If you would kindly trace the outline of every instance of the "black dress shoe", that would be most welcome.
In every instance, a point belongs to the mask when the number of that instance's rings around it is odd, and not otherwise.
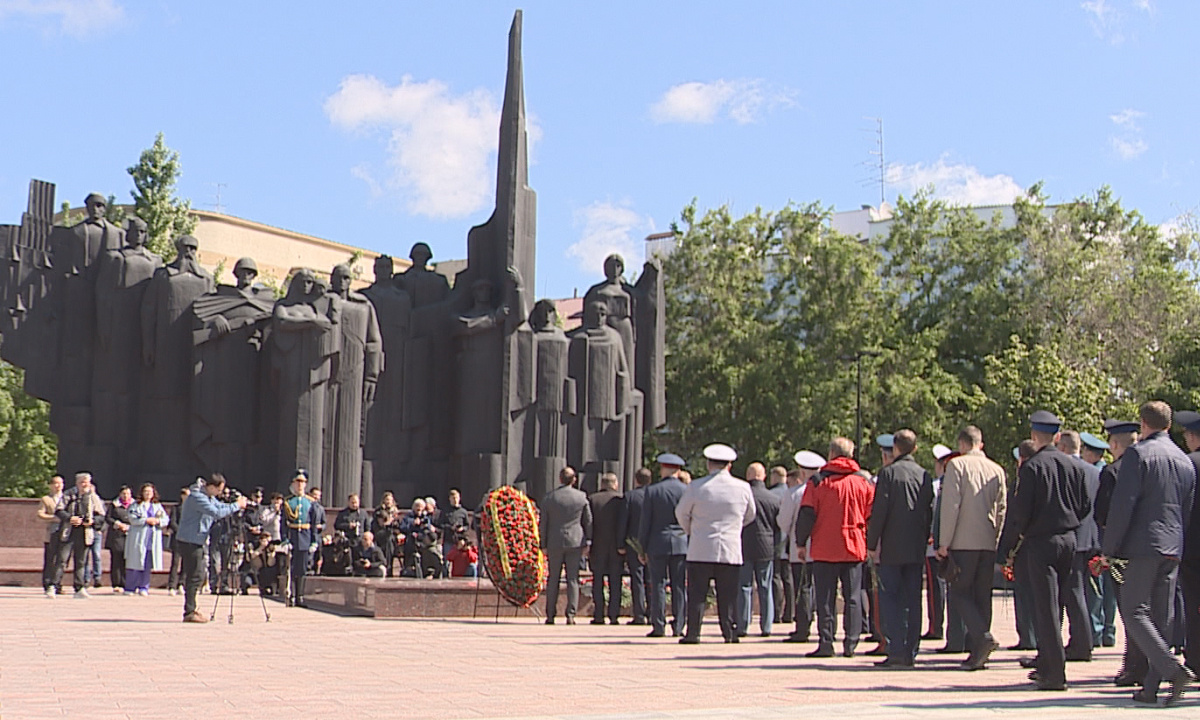
[[[1171,693],[1165,702],[1165,706],[1172,706],[1180,700],[1191,683],[1191,678],[1190,674],[1186,668],[1182,668],[1171,680]]]
[[[1064,659],[1068,662],[1091,662],[1092,658],[1090,654],[1088,655],[1072,656],[1068,656]]]
[[[847,658],[851,658],[855,657],[855,649],[844,649],[841,657]]]
[[[609,624],[614,625],[618,625],[619,623],[619,619],[614,617],[609,619]]]
[[[653,630],[645,636],[647,637],[658,638],[665,637],[665,631],[659,630]]]
[[[1140,703],[1152,705],[1157,705],[1157,699],[1156,695],[1150,693],[1145,690],[1139,690],[1134,692],[1132,696],[1133,701]]]
[[[865,655],[870,656],[878,657],[879,656],[887,656],[888,652],[887,647],[883,645],[879,645],[874,648],[866,652]]]
[[[1142,683],[1142,678],[1138,678],[1130,674],[1122,672],[1114,678],[1114,684],[1118,687],[1131,687],[1140,686]]]
[[[699,637],[694,637],[685,636],[679,639],[679,644],[699,644]]]
[[[834,656],[834,652],[832,648],[828,647],[819,647],[812,651],[808,652],[805,656],[811,658],[830,658]]]
[[[604,625],[606,621],[602,618],[593,618],[590,622],[591,625]]]
[[[1022,668],[1031,669],[1037,668],[1037,657],[1025,657],[1018,660],[1019,664]]]
[[[898,667],[901,663],[893,661],[891,658],[886,658],[874,662],[874,666],[881,668]]]
[[[555,618],[551,617],[547,617],[544,622],[547,625],[554,625],[555,623]]]
[[[940,633],[934,633],[930,632],[921,636],[921,640],[943,640],[943,635]]]
[[[934,650],[938,654],[961,654],[966,652],[965,648],[959,648],[944,647]]]
[[[1039,680],[1036,683],[1036,689],[1040,691],[1065,691],[1069,688],[1065,682],[1056,683],[1048,682],[1043,682]]]
[[[800,635],[792,634],[783,638],[783,642],[790,643],[809,643],[809,635]]]
[[[573,617],[569,617],[565,619],[565,624],[570,625],[575,625],[577,620]]]
[[[650,624],[646,620],[631,620],[626,624],[633,625],[645,625]]]
[[[1019,643],[1005,648],[1010,651],[1032,651],[1037,649],[1033,646],[1027,646]]]

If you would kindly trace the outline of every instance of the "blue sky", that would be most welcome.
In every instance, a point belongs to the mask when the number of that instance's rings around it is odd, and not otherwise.
[[[816,200],[842,210],[877,202],[874,118],[883,117],[888,201],[926,185],[957,202],[997,203],[1041,179],[1054,200],[1066,200],[1106,184],[1155,223],[1173,222],[1200,205],[1196,30],[1200,27],[1200,3],[1162,0],[1017,1],[1002,3],[902,2],[523,2],[526,102],[533,126],[531,184],[538,193],[538,296],[568,296],[601,278],[601,258],[612,249],[625,253],[634,268],[646,233],[665,230],[694,197],[703,209],[729,203],[736,213]],[[19,222],[31,176],[57,183],[60,197],[78,206],[90,190],[126,198],[132,185],[124,171],[161,130],[184,162],[180,190],[198,208],[215,209],[219,184],[223,212],[404,257],[414,241],[428,241],[438,259],[465,257],[468,227],[486,219],[492,209],[498,117],[511,6],[494,2],[416,3],[384,2],[329,3],[235,2],[174,3],[127,0],[0,0],[0,222]]]

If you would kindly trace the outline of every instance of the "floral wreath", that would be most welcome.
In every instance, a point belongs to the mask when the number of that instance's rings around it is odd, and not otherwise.
[[[533,503],[524,493],[511,486],[503,486],[489,492],[484,499],[482,516],[480,521],[483,557],[488,574],[497,590],[504,599],[521,608],[526,608],[533,604],[544,590],[546,581],[546,562],[540,547],[538,511]]]

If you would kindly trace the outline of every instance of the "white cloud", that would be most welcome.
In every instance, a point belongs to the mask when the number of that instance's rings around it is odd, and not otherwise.
[[[889,166],[886,175],[887,182],[910,194],[932,185],[934,196],[954,205],[969,206],[980,206],[1008,204],[1025,191],[1011,176],[1005,174],[985,175],[973,166],[959,163],[948,163],[944,157],[933,164],[917,163],[908,165],[894,164]]]
[[[693,82],[684,83],[670,87],[650,109],[651,118],[657,123],[691,123],[708,124],[713,122],[720,116],[727,116],[739,124],[747,124],[756,121],[764,111],[776,107],[794,104],[794,91],[771,86],[761,79],[720,80],[709,83]]]
[[[402,194],[407,209],[414,214],[440,218],[461,217],[488,206],[495,175],[493,159],[497,150],[500,108],[493,94],[481,88],[454,96],[446,85],[437,79],[419,82],[406,75],[397,85],[390,86],[370,75],[352,75],[343,79],[337,92],[327,99],[323,108],[333,125],[344,130],[381,130],[388,133],[386,179],[381,183],[366,165],[358,165],[350,172],[367,183],[373,195],[388,191]],[[531,144],[542,135],[533,121],[527,120],[527,135]]]
[[[643,236],[654,231],[653,219],[641,215],[624,204],[617,204],[609,202],[596,202],[574,212],[574,224],[581,229],[580,239],[566,249],[566,254],[576,260],[581,271],[594,274],[603,270],[603,261],[609,254],[618,253],[624,258],[627,271],[638,268],[643,258]]]
[[[1138,158],[1148,150],[1149,146],[1142,136],[1141,120],[1146,117],[1146,113],[1133,109],[1127,108],[1108,117],[1117,128],[1117,134],[1110,136],[1109,141],[1110,148],[1123,160],[1132,160]]]
[[[1088,21],[1097,37],[1106,41],[1113,45],[1121,45],[1127,38],[1127,28],[1130,23],[1125,13],[1118,8],[1112,0],[1086,0],[1079,5],[1088,15]],[[1131,0],[1128,4],[1136,11],[1152,19],[1156,14],[1156,7],[1153,0]],[[1135,30],[1134,35],[1135,40],[1137,35]]]
[[[0,0],[0,22],[10,17],[21,17],[38,20],[48,20],[57,24],[57,29],[64,34],[80,37],[91,35],[116,24],[124,18],[124,8],[113,0]]]

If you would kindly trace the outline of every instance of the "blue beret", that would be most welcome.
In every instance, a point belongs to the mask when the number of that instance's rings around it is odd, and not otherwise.
[[[671,453],[662,453],[655,460],[661,465],[668,465],[680,467],[686,466],[686,462],[678,455]]]
[[[1059,432],[1062,424],[1061,420],[1050,411],[1040,410],[1033,413],[1030,418],[1031,428],[1036,431],[1044,433],[1053,434]]]
[[[1109,444],[1105,441],[1088,432],[1082,432],[1080,435],[1080,439],[1083,445],[1093,449],[1102,451],[1109,449]]]
[[[887,433],[877,436],[876,441],[879,447],[886,449],[892,449],[894,446],[894,435],[890,433]]]

